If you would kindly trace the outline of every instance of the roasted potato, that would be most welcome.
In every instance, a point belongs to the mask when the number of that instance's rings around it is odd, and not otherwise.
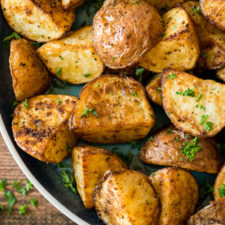
[[[75,8],[83,4],[84,0],[62,0],[62,4],[65,9],[70,9],[68,8],[72,9],[70,8]]]
[[[70,128],[80,137],[88,142],[97,143],[121,143],[139,139],[145,137],[153,126],[155,122],[155,116],[153,110],[149,104],[144,89],[140,83],[128,77],[123,77],[115,75],[104,75],[94,80],[85,86],[81,91],[74,111],[70,121]]]
[[[182,8],[179,7],[172,9],[163,16],[163,19],[165,23],[165,33],[162,33],[162,39],[151,49],[143,56],[139,63],[143,67],[154,72],[162,72],[166,68],[176,69],[182,71],[192,69],[195,65],[198,59],[199,55],[199,46],[197,36],[193,25],[187,13]]]
[[[95,203],[95,207],[99,217],[107,225],[119,225],[123,224],[130,225],[157,225],[159,217],[160,210],[160,206],[158,198],[155,193],[150,181],[147,176],[137,171],[125,170],[119,173],[109,173],[104,176],[104,179],[101,180],[96,190],[94,195]]]
[[[186,0],[146,0],[147,2],[156,8],[160,10],[163,9],[165,9],[166,11],[166,9],[175,7],[177,4],[182,3]]]
[[[93,24],[93,44],[96,51],[106,66],[115,69],[124,68],[133,65],[138,62],[138,61],[143,54],[153,47],[155,43],[159,40],[163,27],[160,15],[157,12],[153,7],[143,0],[139,0],[137,5],[135,0],[106,0],[101,8],[94,17]]]
[[[47,70],[40,60],[32,43],[24,39],[20,39],[11,41],[10,56],[9,60],[10,62],[10,67],[13,84],[14,93],[15,93],[16,100],[21,101],[27,98],[43,92],[48,88],[51,82],[51,77]]]
[[[203,80],[191,75],[184,72],[180,72],[173,70],[168,69],[163,72],[162,85],[163,105],[164,109],[174,125],[185,132],[190,134],[196,136],[204,138],[214,136],[224,128],[225,124],[225,85],[211,80]]]
[[[1,0],[1,5],[3,13],[8,23],[15,31],[29,39],[34,41],[41,42],[45,42],[61,38],[65,32],[69,30],[73,23],[75,19],[75,15],[72,9],[65,11],[63,8],[60,0],[53,0],[49,1],[43,0]]]
[[[216,28],[206,21],[201,12],[199,2],[197,1],[189,1],[184,3],[183,2],[182,6],[187,12],[192,20],[195,26],[196,32],[198,36],[200,48],[201,56],[200,54],[199,62],[198,64],[200,68],[205,69],[219,69],[225,66],[225,33]]]
[[[220,29],[225,31],[225,1],[223,0],[200,0],[201,11],[206,18],[208,20],[214,25]]]
[[[190,225],[224,225],[225,223],[225,197],[204,208],[194,215],[189,219],[187,224]]]
[[[214,186],[214,198],[216,201],[225,196],[225,163],[224,165],[221,169],[217,176]]]
[[[18,105],[15,110],[13,116],[12,126],[13,134],[15,140],[17,144],[21,149],[35,158],[47,163],[57,163],[61,162],[64,158],[68,156],[70,148],[76,144],[77,140],[76,136],[69,130],[68,123],[69,118],[76,103],[76,97],[69,96],[63,95],[41,95],[26,100]]]
[[[218,78],[225,82],[225,67],[221,68],[223,69],[218,70],[216,75],[217,75]]]
[[[57,76],[60,79],[71,83],[76,84],[86,83],[98,76],[103,72],[104,66],[102,62],[98,56],[95,52],[92,46],[92,26],[87,26],[77,31],[71,32],[69,36],[65,38],[44,44],[38,49],[38,53],[44,64],[46,65],[50,72]]]
[[[141,148],[140,155],[141,160],[146,163],[167,166],[174,166],[182,168],[201,172],[214,173],[218,172],[222,163],[218,150],[216,143],[213,139],[201,139],[199,140],[179,130],[173,126],[170,126],[155,134],[153,140],[146,141],[148,142]]]
[[[162,93],[161,84],[162,78],[162,74],[160,73],[161,74],[157,74],[152,77],[149,82],[145,89],[146,89],[146,91],[150,99],[150,100],[159,105],[162,106],[163,102],[162,104],[162,96],[161,91]]]
[[[198,200],[199,194],[199,190],[198,185],[195,179],[192,174],[187,171],[177,168],[173,168],[169,167],[171,168],[166,168],[159,170],[151,175],[149,178],[155,190],[159,196],[161,204],[161,210],[160,219],[158,225],[182,225],[193,213],[196,207]]]
[[[89,146],[77,146],[73,148],[72,155],[72,165],[74,170],[74,174],[78,191],[81,197],[85,207],[89,209],[94,207],[94,203],[93,196],[95,188],[98,183],[99,179],[103,177],[106,172],[113,171],[118,172],[126,168],[126,164],[118,157],[110,152],[110,151],[95,147]]]

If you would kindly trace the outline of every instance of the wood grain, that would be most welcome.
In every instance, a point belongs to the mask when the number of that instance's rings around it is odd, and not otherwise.
[[[25,186],[26,178],[12,157],[5,144],[0,134],[0,180],[6,177],[8,185],[6,189],[13,191],[17,201],[13,208],[12,212],[10,216],[7,215],[7,210],[8,204],[4,196],[4,192],[0,192],[0,202],[5,208],[4,212],[0,212],[0,224],[3,225],[70,225],[75,223],[70,220],[61,213],[45,199],[41,195],[35,188],[26,196],[22,195],[12,188],[13,181],[18,180],[22,180],[21,184]],[[27,204],[28,208],[27,214],[23,216],[18,214],[19,206],[23,204]],[[31,197],[38,199],[38,204],[36,210],[29,202]]]

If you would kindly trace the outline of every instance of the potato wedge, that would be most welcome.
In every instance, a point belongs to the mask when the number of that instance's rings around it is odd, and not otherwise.
[[[160,16],[154,8],[143,0],[139,0],[137,5],[134,0],[106,0],[101,8],[94,17],[93,24],[93,44],[96,51],[106,66],[113,69],[119,69],[131,66],[138,62],[141,56],[146,52],[153,47],[156,42],[160,39],[160,35],[163,29],[163,25]]]
[[[199,67],[203,69],[219,69],[225,66],[225,33],[216,28],[206,21],[202,14],[200,10],[200,6],[198,1],[188,1],[184,3],[183,2],[182,7],[185,9],[189,15],[195,26],[196,32],[198,36],[201,54],[199,60]]]
[[[84,204],[85,208],[90,209],[94,207],[94,201],[93,196],[95,188],[98,183],[99,179],[103,177],[105,173],[110,171],[113,172],[119,172],[127,167],[125,163],[117,156],[111,153],[110,151],[95,147],[89,146],[77,146],[73,148],[72,155],[72,165],[74,170],[74,174],[78,191]]]
[[[10,67],[13,84],[14,93],[15,93],[16,100],[21,101],[25,99],[41,93],[45,91],[49,86],[51,82],[51,77],[47,70],[40,60],[32,43],[24,39],[20,39],[11,41],[10,56],[9,60],[10,62]]]
[[[224,166],[223,166],[218,174],[214,184],[214,190],[213,195],[214,193],[214,198],[216,201],[223,197],[224,195],[225,197],[225,163]]]
[[[220,29],[225,31],[225,2],[222,0],[200,0],[201,11],[206,18],[207,20]]]
[[[223,69],[218,70],[216,75],[217,75],[218,78],[225,82],[225,67],[221,68]]]
[[[160,206],[158,198],[155,193],[150,181],[147,176],[137,171],[126,170],[119,173],[109,173],[105,175],[95,192],[94,199],[95,197],[95,204],[96,210],[100,219],[107,225],[119,225],[123,224],[130,225],[157,225],[159,217],[160,210]]]
[[[84,0],[62,0],[62,4],[65,9],[70,9],[68,8],[72,9],[70,8],[75,8],[83,4]]]
[[[76,97],[63,95],[41,95],[29,99],[19,104],[16,108],[14,112],[12,124],[13,135],[15,140],[17,144],[21,149],[35,158],[47,163],[60,163],[63,159],[69,155],[69,149],[75,145],[77,141],[76,136],[69,130],[68,123],[69,118],[76,103]]]
[[[198,212],[189,219],[187,224],[190,225],[224,225],[225,223],[225,197],[204,208]]]
[[[174,8],[177,4],[182,3],[186,0],[146,0],[147,2],[156,8],[160,10],[163,9],[167,9]]]
[[[184,133],[173,126],[169,126],[156,134],[153,139],[148,141],[141,149],[140,154],[140,159],[144,162],[149,164],[153,164],[167,166],[174,166],[182,168],[201,172],[214,173],[218,172],[222,163],[218,150],[218,147],[213,139],[202,139],[196,140],[196,144],[191,144],[195,139],[190,135]],[[186,146],[190,145],[189,148]]]
[[[169,167],[171,168],[166,168],[159,170],[151,175],[149,178],[155,190],[159,196],[161,204],[161,210],[160,219],[158,225],[182,225],[193,213],[196,207],[198,201],[199,195],[199,188],[197,183],[194,177],[190,172],[177,168],[173,168]]]
[[[41,42],[45,42],[53,40],[58,39],[63,36],[64,33],[69,30],[73,23],[75,19],[75,15],[72,9],[66,11],[64,10],[60,1],[58,0],[53,0],[49,1],[43,0],[1,0],[1,5],[3,13],[8,23],[15,31],[29,39],[34,41]]]
[[[166,68],[176,69],[182,71],[192,69],[195,65],[198,59],[199,55],[199,46],[197,36],[193,25],[187,13],[182,8],[179,7],[172,9],[163,16],[163,19],[165,23],[165,33],[162,33],[162,39],[151,49],[147,52],[139,62],[141,66],[151,71],[160,73]]]
[[[174,125],[185,132],[190,134],[196,136],[204,138],[214,136],[224,128],[225,124],[225,85],[211,80],[203,80],[191,75],[184,72],[180,72],[173,70],[168,69],[163,72],[162,85],[163,106],[168,116],[171,120]]]
[[[86,141],[94,143],[122,143],[140,139],[146,136],[154,125],[155,121],[155,116],[153,110],[149,104],[143,87],[140,83],[128,77],[122,77],[115,75],[103,75],[89,83],[81,90],[77,104],[70,121],[70,128],[79,136]]]
[[[162,106],[163,102],[162,101],[162,93],[161,84],[162,78],[162,74],[160,73],[161,74],[157,74],[152,77],[149,82],[145,89],[146,89],[146,91],[150,99],[150,100],[159,105]]]
[[[49,70],[49,71],[55,75],[60,79],[74,84],[79,84],[86,83],[92,80],[103,72],[104,66],[102,62],[98,56],[95,52],[92,46],[91,34],[92,34],[92,26],[87,26],[77,31],[71,32],[69,36],[65,38],[55,41],[47,43],[43,45],[38,49],[38,53],[43,62]]]

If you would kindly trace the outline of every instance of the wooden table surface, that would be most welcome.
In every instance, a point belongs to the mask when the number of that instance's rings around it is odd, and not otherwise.
[[[8,204],[4,196],[4,192],[0,192],[0,202],[5,208],[4,212],[0,212],[0,225],[61,225],[70,225],[75,223],[70,220],[66,217],[53,206],[43,197],[41,195],[35,188],[26,196],[19,194],[16,190],[12,188],[13,181],[20,180],[22,181],[21,184],[25,185],[26,180],[25,176],[15,162],[7,148],[0,134],[0,180],[6,177],[8,184],[7,189],[13,191],[17,201],[13,208],[12,212],[10,216],[7,215],[7,210]],[[23,216],[18,214],[18,210],[20,205],[27,204],[28,207],[27,214]],[[36,209],[28,202],[32,196],[38,200],[37,208]]]

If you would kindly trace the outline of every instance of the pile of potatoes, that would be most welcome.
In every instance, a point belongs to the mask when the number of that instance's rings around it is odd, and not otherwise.
[[[180,225],[185,224],[194,225],[225,224],[225,168],[219,152],[215,137],[225,126],[225,61],[225,2],[220,0],[204,0],[196,1],[174,0],[106,0],[94,16],[92,25],[69,31],[75,19],[75,8],[83,4],[84,0],[1,0],[2,11],[8,23],[20,36],[11,41],[9,61],[15,97],[20,102],[14,111],[12,123],[13,135],[18,146],[24,151],[37,159],[47,163],[59,163],[71,154],[77,189],[85,207],[89,209],[95,208],[100,219],[107,225]],[[107,150],[89,145],[76,145],[81,138],[89,143],[106,144],[125,143],[141,139],[147,136],[156,123],[156,118],[151,102],[161,105],[171,121],[170,125],[157,131],[153,138],[149,139],[140,149],[140,158],[143,163],[167,166],[147,176],[138,171],[130,170],[119,157]],[[199,198],[199,186],[190,171],[218,174],[214,186],[214,202],[194,215]],[[78,97],[43,93],[49,88],[53,76],[65,82],[73,84],[85,84]],[[215,75],[220,81],[202,79],[189,73],[198,71],[215,71]],[[147,86],[143,87],[141,76],[144,70],[150,71]],[[126,72],[126,75],[118,75],[121,71],[130,71],[135,68],[139,81],[133,78]],[[43,43],[37,50],[32,42]],[[110,68],[113,73],[105,74]]]

